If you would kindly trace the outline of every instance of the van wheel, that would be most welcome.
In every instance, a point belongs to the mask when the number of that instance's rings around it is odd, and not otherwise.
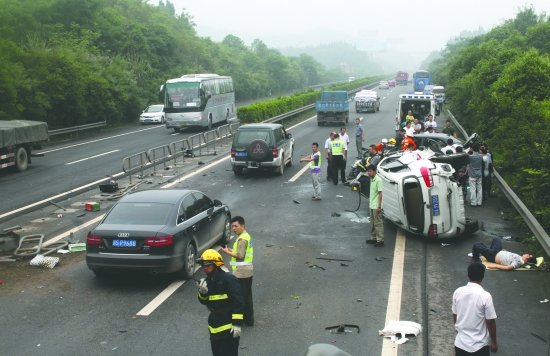
[[[470,218],[471,217],[466,217],[465,232],[466,236],[475,232],[479,229],[479,225],[478,220]]]
[[[463,152],[462,153],[458,153],[447,155],[443,154],[431,157],[430,160],[433,162],[442,163],[446,163],[450,165],[457,171],[462,167],[468,164],[469,156],[467,153]]]
[[[28,154],[25,148],[23,147],[19,147],[16,151],[15,160],[15,164],[16,170],[20,172],[25,171],[28,167],[29,160],[28,158]]]

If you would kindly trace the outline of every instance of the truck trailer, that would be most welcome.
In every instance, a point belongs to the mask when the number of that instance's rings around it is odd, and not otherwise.
[[[21,172],[26,170],[31,162],[31,157],[44,156],[33,154],[32,149],[41,149],[43,143],[49,141],[48,128],[48,123],[28,120],[0,120],[0,169],[13,167],[17,171]]]

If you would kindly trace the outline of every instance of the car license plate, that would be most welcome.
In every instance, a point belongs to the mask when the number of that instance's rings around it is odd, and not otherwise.
[[[235,154],[236,157],[246,157],[247,155],[247,151],[237,151]]]
[[[432,208],[433,214],[434,216],[438,216],[440,213],[440,209],[438,195],[433,195],[432,198]]]
[[[137,245],[137,244],[136,240],[122,239],[113,239],[112,247],[136,247]]]

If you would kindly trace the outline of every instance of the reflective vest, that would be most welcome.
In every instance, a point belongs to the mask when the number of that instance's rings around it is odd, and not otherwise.
[[[238,249],[238,245],[239,239],[243,239],[247,241],[247,248],[245,254],[244,261],[237,261],[235,257],[231,258],[230,264],[235,271],[238,265],[239,266],[252,265],[253,259],[253,248],[251,238],[247,232],[243,232],[236,240],[233,245],[233,250],[235,254]]]
[[[316,168],[320,168],[322,165],[322,155],[319,151],[314,154],[312,154],[312,161],[310,161],[309,168],[312,170]],[[318,161],[316,166],[314,156],[316,153],[318,157]]]
[[[332,156],[333,155],[343,155],[343,150],[344,152],[343,146],[344,148],[344,142],[340,139],[334,139],[336,140],[332,140],[330,145],[331,147]]]

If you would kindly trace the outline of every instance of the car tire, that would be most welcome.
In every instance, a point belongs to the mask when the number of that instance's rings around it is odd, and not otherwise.
[[[15,158],[15,167],[18,172],[20,172],[24,171],[28,168],[29,160],[28,154],[26,149],[23,147],[18,147],[16,151]]]
[[[220,246],[227,246],[231,239],[231,216],[228,214],[224,223],[224,229],[223,234],[219,242]]]
[[[471,217],[466,217],[465,231],[465,235],[469,235],[475,232],[479,229],[479,225],[478,220],[470,218]]]
[[[109,275],[108,271],[107,271],[103,269],[92,269],[92,272],[95,274],[96,278],[104,279],[108,277]]]
[[[212,130],[213,125],[212,121],[212,117],[209,117],[208,122],[208,131]]]
[[[195,246],[192,241],[189,241],[185,248],[183,265],[180,274],[181,277],[185,279],[191,279],[195,271],[195,268],[197,256],[197,251]]]
[[[174,128],[174,132],[177,133],[181,132],[180,131],[180,128]]]
[[[276,173],[281,176],[285,175],[284,174],[284,169],[285,165],[284,161],[284,157],[281,157],[281,162],[280,166],[275,168]]]
[[[430,160],[437,163],[446,163],[450,165],[457,171],[464,166],[468,164],[469,160],[469,155],[465,152],[458,153],[447,155],[439,155],[431,157]]]
[[[268,155],[271,154],[271,150],[269,148],[268,144],[263,140],[255,140],[250,143],[250,144],[247,149],[248,153],[248,158],[249,156],[251,160],[260,162],[268,158]]]
[[[161,118],[161,122],[160,123],[161,125],[165,124],[165,118],[163,115]]]
[[[235,167],[234,166],[233,171],[236,177],[237,176],[242,176],[243,174],[243,168],[241,167]]]
[[[287,161],[287,166],[290,167],[293,165],[293,157],[294,147],[292,147],[291,150],[290,158],[288,162]]]

